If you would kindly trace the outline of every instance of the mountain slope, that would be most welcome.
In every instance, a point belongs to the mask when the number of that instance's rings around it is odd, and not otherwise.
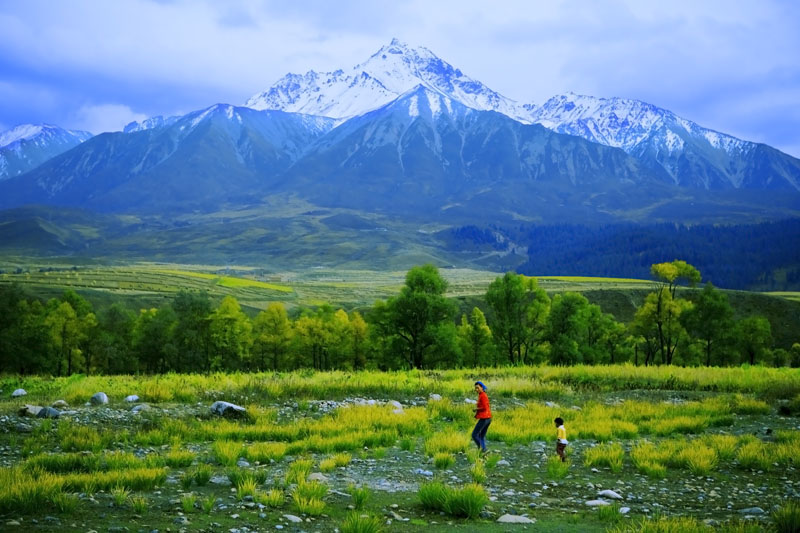
[[[91,138],[92,134],[88,132],[67,130],[51,125],[35,125],[27,124],[18,126],[0,134],[0,181],[23,174],[37,167],[49,159],[74,147]]]
[[[0,183],[0,205],[11,206],[33,203],[77,206],[105,211],[141,210],[150,212],[166,209],[206,209],[227,202],[251,202],[259,199],[253,194],[295,161],[314,140],[333,126],[331,119],[272,111],[264,112],[224,105],[216,105],[204,110],[191,113],[170,124],[131,133],[106,133],[92,139],[79,148],[53,159],[27,175]]]
[[[746,141],[702,127],[669,111],[641,101],[617,98],[599,98],[570,94],[552,97],[541,107],[531,109],[531,120],[557,132],[578,136],[597,143],[621,148],[652,168],[661,167],[669,174],[676,185],[704,189],[722,189],[731,188],[800,190],[800,160],[765,145]]]
[[[607,202],[627,202],[626,195],[638,187],[657,187],[669,179],[663,171],[648,169],[621,150],[607,147],[572,136],[557,134],[537,125],[524,125],[496,112],[474,110],[425,87],[418,86],[393,102],[379,109],[348,121],[320,139],[309,153],[289,170],[281,189],[299,194],[320,205],[366,209],[434,217],[459,213],[463,216],[508,212],[535,219],[553,215],[555,210],[581,211],[583,204],[570,202],[578,198],[596,197],[592,210]]]
[[[273,109],[345,119],[360,115],[384,105],[417,86],[421,85],[474,109],[498,111],[519,120],[526,121],[527,112],[515,102],[493,91],[481,83],[467,76],[423,47],[410,47],[394,38],[389,45],[383,47],[366,61],[350,69],[324,73],[318,73],[312,70],[303,75],[289,73],[267,90],[251,97],[245,105],[257,109]]]

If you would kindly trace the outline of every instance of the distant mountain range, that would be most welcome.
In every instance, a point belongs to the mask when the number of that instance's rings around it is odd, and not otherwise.
[[[0,134],[0,181],[12,177],[21,175],[37,167],[46,161],[76,146],[92,137],[92,133],[81,131],[72,131],[49,125],[21,125]]]
[[[740,224],[800,217],[800,160],[766,145],[745,141],[700,126],[669,111],[640,101],[569,94],[554,97],[540,105],[522,104],[506,98],[422,48],[413,48],[395,40],[355,68],[325,73],[290,74],[248,100],[245,106],[218,104],[181,116],[152,118],[127,125],[123,131],[96,135],[44,126],[22,126],[0,136],[0,208],[9,209],[36,204],[151,217],[147,231],[165,231],[179,239],[182,258],[189,254],[186,226],[234,218],[239,239],[251,233],[267,248],[285,237],[265,230],[274,223],[286,227],[286,253],[304,243],[318,247],[335,242],[340,251],[365,232],[415,228],[428,233],[469,225],[484,239],[491,224],[590,224],[633,223]],[[52,247],[81,241],[80,223],[68,238],[40,211],[25,224],[14,217],[34,216],[27,209],[14,209],[0,228],[0,247],[11,228],[24,228]],[[527,252],[500,237],[490,248],[493,258]],[[407,238],[394,235],[391,247],[398,254]],[[171,237],[160,236],[151,250],[162,250]],[[138,225],[124,220],[122,233],[140,231]],[[338,230],[337,238],[317,240],[316,234],[331,235]],[[263,222],[279,212],[282,222]],[[166,221],[180,219],[174,229]]]

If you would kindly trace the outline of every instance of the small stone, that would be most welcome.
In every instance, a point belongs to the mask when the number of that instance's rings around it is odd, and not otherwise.
[[[317,472],[310,474],[307,478],[308,481],[310,481],[327,482],[329,478],[323,474],[318,472]]]
[[[497,523],[509,523],[526,524],[530,524],[535,523],[535,520],[529,518],[521,515],[504,514],[497,519]]]
[[[134,406],[131,410],[132,413],[136,414],[141,412],[144,411],[150,410],[150,406],[147,404],[141,404]]]
[[[554,408],[558,408],[560,406],[556,403],[548,401],[547,401],[544,403],[546,407]]]
[[[472,399],[468,398],[465,398],[464,403],[469,404],[477,404],[477,400]]]
[[[623,499],[623,497],[618,493],[612,490],[607,489],[605,490],[598,492],[598,496],[619,500]]]
[[[225,417],[236,418],[243,417],[246,413],[246,409],[240,406],[224,401],[216,401],[211,406],[212,413]]]
[[[44,407],[37,413],[36,418],[51,418],[55,419],[60,417],[61,413],[60,411],[52,407]]]
[[[20,433],[28,433],[32,432],[32,428],[30,425],[26,424],[20,422],[15,425],[15,430]]]
[[[749,514],[753,515],[758,514],[764,514],[765,512],[762,508],[758,507],[748,507],[750,508],[741,509],[739,512],[743,514]]]
[[[295,523],[301,523],[303,522],[302,518],[299,517],[294,515],[288,514],[284,514],[283,517],[284,518],[290,522]]]
[[[68,403],[65,400],[61,399],[60,400],[56,400],[51,406],[51,407],[59,409],[64,409],[69,407]]]
[[[140,399],[138,395],[128,395],[124,400],[125,402],[134,403],[139,401]]]
[[[631,509],[628,507],[622,507],[619,509],[619,513],[624,515],[629,513]]]
[[[27,393],[24,389],[19,388],[13,391],[11,395],[12,398],[20,397],[28,394]]]
[[[590,500],[584,503],[588,506],[593,507],[607,506],[610,505],[610,502],[601,499],[598,499],[594,500]]]
[[[500,459],[502,460],[497,461],[496,466],[510,466],[510,462],[504,459]]]
[[[442,400],[442,396],[438,394],[434,393],[432,393],[429,395],[429,399],[433,401],[440,401]]]

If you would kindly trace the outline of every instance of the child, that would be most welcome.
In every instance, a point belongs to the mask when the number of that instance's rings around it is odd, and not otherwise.
[[[486,448],[485,437],[489,426],[491,422],[491,411],[485,385],[482,382],[478,381],[474,383],[474,388],[478,395],[475,418],[478,420],[472,433],[472,438],[482,453],[486,453]]]
[[[554,421],[557,428],[557,436],[556,451],[562,462],[566,462],[566,457],[565,450],[568,443],[566,436],[566,430],[564,426],[564,422],[561,417],[557,417]]]

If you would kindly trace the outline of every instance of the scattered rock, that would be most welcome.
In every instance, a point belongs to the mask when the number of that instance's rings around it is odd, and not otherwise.
[[[59,418],[62,412],[52,407],[45,407],[40,409],[36,416],[38,418]]]
[[[51,406],[54,408],[61,409],[65,409],[69,407],[68,403],[65,400],[61,399],[60,400],[56,400]]]
[[[606,489],[606,490],[599,491],[598,496],[619,500],[623,499],[623,496],[622,496],[618,493],[612,490]]]
[[[595,500],[590,500],[584,503],[588,506],[593,507],[607,506],[611,505],[611,503],[607,501],[601,499],[597,499]]]
[[[624,515],[629,513],[631,509],[628,507],[622,507],[619,509],[619,513]]]
[[[323,474],[318,472],[315,472],[310,474],[307,478],[308,481],[310,481],[327,482],[329,478]]]
[[[32,432],[32,428],[30,425],[20,422],[15,425],[15,430],[20,433],[28,433]]]
[[[27,395],[27,392],[23,389],[20,388],[13,391],[11,396],[12,398],[19,397]]]
[[[554,408],[558,408],[559,406],[559,405],[553,402],[547,401],[543,404],[547,407]]]
[[[389,404],[398,409],[403,409],[403,405],[398,401],[397,400],[393,400],[389,402]]]
[[[423,475],[427,477],[432,477],[434,472],[418,468],[414,470],[414,473],[417,474]]]
[[[147,404],[140,404],[135,406],[131,409],[132,414],[133,413],[138,413],[142,411],[150,410],[150,406]]]
[[[748,507],[750,508],[741,509],[739,512],[743,514],[749,514],[753,515],[758,514],[764,514],[765,512],[762,508],[758,507]]]
[[[246,409],[240,406],[224,401],[217,401],[212,404],[211,409],[212,413],[225,417],[236,418],[244,416],[246,413]]]
[[[465,398],[464,403],[469,404],[477,404],[477,400],[472,399],[468,398]]]
[[[497,461],[496,466],[510,466],[510,462],[504,459],[500,459],[502,460]]]
[[[140,399],[141,398],[137,395],[128,395],[124,400],[125,402],[134,403],[139,401]]]
[[[535,523],[535,520],[529,518],[521,515],[504,514],[497,519],[497,522],[502,523],[530,524]]]
[[[183,516],[179,516],[179,517],[174,518],[173,523],[185,526],[190,524],[190,520],[187,517]]]
[[[442,396],[438,394],[434,393],[431,393],[429,396],[429,400],[434,401],[440,401],[442,400]]]
[[[90,399],[91,405],[101,405],[108,404],[109,400],[107,394],[103,392],[96,392]]]
[[[237,462],[237,466],[241,468],[245,468],[250,467],[250,463],[245,459],[244,458],[240,458]]]
[[[19,416],[30,417],[37,417],[39,413],[43,408],[40,406],[36,406],[27,404],[20,408],[18,412]]]
[[[294,515],[288,514],[284,514],[283,517],[284,518],[289,521],[293,523],[301,523],[303,522],[302,518],[299,517]]]

